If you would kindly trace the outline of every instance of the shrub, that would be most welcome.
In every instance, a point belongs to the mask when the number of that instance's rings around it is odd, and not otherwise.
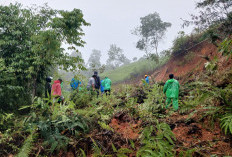
[[[89,102],[93,99],[92,98],[90,91],[87,91],[87,89],[83,89],[80,91],[76,91],[78,90],[73,91],[71,95],[70,96],[70,101],[73,101],[76,106],[76,108],[80,108],[78,109],[82,108],[87,107]]]
[[[179,31],[178,36],[175,40],[174,38],[172,49],[173,53],[171,54],[176,55],[178,55],[185,52],[192,47],[205,39],[206,38],[200,38],[201,36],[200,34],[188,35],[187,36],[184,32],[180,32]]]

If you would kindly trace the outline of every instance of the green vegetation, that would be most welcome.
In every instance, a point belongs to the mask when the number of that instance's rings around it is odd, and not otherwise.
[[[105,72],[100,75],[103,79],[106,76],[110,78],[111,79],[113,83],[119,83],[128,80],[134,79],[138,77],[139,76],[143,76],[143,75],[153,71],[156,68],[166,63],[169,58],[170,57],[164,57],[162,58],[161,58],[159,63],[154,62],[154,61],[146,59],[141,59],[137,61],[120,67],[114,70]]]
[[[201,125],[205,127],[214,129],[219,122],[223,130],[228,135],[232,134],[231,117],[232,105],[231,100],[232,96],[231,83],[226,84],[222,89],[209,83],[214,80],[209,79],[202,82],[200,80],[193,83],[187,83],[181,87],[180,100],[180,109],[179,113],[174,113],[171,107],[168,112],[165,108],[165,98],[162,92],[164,87],[156,83],[150,87],[147,86],[135,87],[131,85],[122,86],[111,94],[111,96],[89,97],[90,92],[86,91],[79,93],[74,91],[71,98],[74,102],[67,100],[64,105],[56,103],[52,107],[50,104],[52,100],[46,102],[40,98],[36,98],[33,104],[29,106],[24,106],[20,110],[29,110],[28,116],[9,115],[7,119],[9,124],[1,133],[0,145],[2,149],[0,151],[0,155],[13,154],[18,154],[18,156],[36,156],[37,153],[41,156],[47,156],[70,153],[71,152],[78,156],[86,156],[91,154],[94,156],[127,156],[136,152],[136,156],[170,156],[183,155],[194,156],[194,154],[203,153],[207,150],[212,150],[206,155],[212,155],[214,150],[209,147],[217,144],[217,141],[210,141],[202,139],[202,149],[196,145],[192,145],[188,147],[183,147],[184,142],[179,137],[175,137],[173,129],[181,126],[185,126],[189,127],[186,134],[196,136],[200,135],[204,127],[191,128],[192,125]],[[174,115],[179,117],[184,116],[188,117],[182,121],[176,121],[171,119]],[[221,138],[227,136],[220,133]],[[227,156],[230,152],[224,152]]]
[[[24,8],[19,4],[11,4],[8,6],[0,6],[1,17],[0,18],[0,51],[1,49],[0,58],[0,98],[1,110],[8,111],[17,110],[21,106],[26,104],[29,105],[35,96],[42,96],[44,92],[44,84],[46,76],[53,74],[59,66],[61,68],[65,70],[69,69],[72,70],[79,68],[80,69],[84,69],[82,64],[83,60],[79,57],[71,57],[61,45],[64,41],[69,44],[68,49],[71,49],[77,53],[78,52],[77,47],[83,46],[85,42],[81,38],[84,34],[81,27],[90,25],[83,19],[83,16],[81,10],[75,9],[73,11],[55,10],[52,9],[47,6],[30,8]]]
[[[77,50],[77,46],[83,46],[84,42],[80,39],[83,34],[81,27],[89,25],[83,18],[82,12],[76,8],[72,11],[54,10],[46,6],[35,9],[31,8],[24,8],[19,4],[5,6],[0,6],[0,53],[0,156],[17,156],[22,157],[37,156],[69,156],[118,157],[135,156],[139,157],[148,156],[170,157],[175,156],[181,157],[198,156],[232,156],[231,146],[232,140],[232,100],[231,33],[231,13],[226,13],[223,19],[214,18],[210,24],[205,20],[208,16],[201,16],[193,23],[202,25],[201,29],[205,28],[204,32],[188,35],[181,33],[174,42],[172,50],[172,55],[178,55],[186,51],[199,42],[210,39],[220,52],[227,57],[221,58],[209,59],[202,72],[191,80],[181,84],[179,99],[179,111],[174,111],[171,107],[166,109],[162,83],[147,84],[137,83],[129,85],[122,84],[113,89],[110,96],[103,94],[97,97],[96,92],[83,89],[79,91],[62,91],[66,98],[63,104],[55,102],[54,96],[47,98],[43,98],[43,89],[44,79],[47,75],[55,73],[59,67],[65,70],[84,69],[81,58],[77,55],[69,56],[61,46],[64,41],[70,45],[69,49]],[[152,71],[156,68],[166,63],[169,57],[161,57],[158,63],[145,59],[141,59],[135,62],[101,74],[101,77],[108,76],[115,84],[126,80],[131,81]],[[204,0],[196,7],[208,10],[209,15],[218,13],[212,10],[219,7],[226,11],[231,4],[229,0]],[[120,58],[127,63],[127,60],[120,49],[116,47],[116,51],[112,51],[112,55],[117,66],[121,65]],[[181,66],[195,57],[192,51],[185,56]],[[163,29],[160,34],[165,34]],[[158,43],[154,45],[157,49]],[[207,8],[211,6],[211,11]],[[165,27],[169,27],[168,22]],[[169,54],[170,50],[165,52]]]

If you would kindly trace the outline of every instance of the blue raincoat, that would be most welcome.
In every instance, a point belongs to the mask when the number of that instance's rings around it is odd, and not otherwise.
[[[77,89],[80,83],[81,85],[81,82],[80,81],[75,79],[76,78],[72,78],[70,85],[73,90]]]

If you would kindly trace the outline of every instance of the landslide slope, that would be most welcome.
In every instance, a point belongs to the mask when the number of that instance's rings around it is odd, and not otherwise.
[[[219,71],[222,75],[226,71],[231,67],[231,60],[226,57],[222,56],[218,51],[218,48],[214,45],[206,41],[205,41],[193,47],[187,51],[172,56],[168,62],[162,66],[156,69],[151,76],[155,81],[160,82],[165,82],[168,78],[169,73],[173,73],[178,80],[182,83],[189,82],[187,81],[195,80],[200,77],[204,72],[205,74],[205,63],[213,60],[217,57],[217,67]]]

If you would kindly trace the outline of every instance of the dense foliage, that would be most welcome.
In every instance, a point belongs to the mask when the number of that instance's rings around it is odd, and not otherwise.
[[[19,117],[15,115],[5,115],[5,119],[12,123],[11,128],[7,128],[1,135],[0,145],[2,149],[0,154],[4,155],[7,153],[11,153],[25,156],[38,154],[42,155],[52,155],[72,153],[78,156],[84,156],[92,154],[94,156],[127,156],[136,152],[136,156],[167,156],[184,155],[188,154],[190,156],[209,149],[207,144],[202,148],[194,146],[190,149],[182,146],[176,138],[172,130],[180,125],[179,123],[186,125],[193,123],[203,123],[206,118],[209,122],[206,127],[215,127],[216,123],[220,122],[223,131],[227,134],[232,134],[231,119],[231,96],[232,98],[231,84],[227,84],[224,88],[220,88],[208,83],[213,79],[206,82],[199,82],[187,83],[181,87],[180,109],[179,114],[187,117],[184,122],[170,122],[171,117],[177,114],[171,109],[168,111],[164,108],[165,98],[162,93],[163,86],[156,84],[150,87],[146,86],[135,87],[130,85],[120,87],[109,96],[91,97],[89,91],[73,92],[71,98],[75,103],[67,100],[63,105],[56,103],[53,107],[49,105],[50,101],[46,103],[41,98],[37,98],[31,106],[24,106],[19,110],[25,110],[30,107],[30,113],[25,117]],[[12,116],[17,117],[17,121],[13,121]],[[213,145],[218,141],[208,141]],[[123,125],[128,126],[127,130]],[[194,117],[197,113],[197,119]]]
[[[25,103],[29,103],[32,101],[26,101],[36,96],[42,96],[43,90],[43,85],[46,76],[52,73],[53,70],[59,66],[66,70],[79,68],[80,69],[84,68],[80,61],[82,61],[80,57],[71,57],[62,46],[63,41],[68,44],[69,48],[78,52],[77,47],[83,46],[84,42],[81,38],[84,34],[81,27],[89,25],[83,18],[83,14],[80,10],[76,9],[72,11],[54,10],[47,6],[32,8],[24,8],[19,4],[11,4],[8,6],[0,6],[0,10],[1,14],[0,19],[0,45],[1,75],[4,75],[0,79],[0,90],[1,92],[0,97],[1,109],[8,110],[15,109],[19,106]]]

